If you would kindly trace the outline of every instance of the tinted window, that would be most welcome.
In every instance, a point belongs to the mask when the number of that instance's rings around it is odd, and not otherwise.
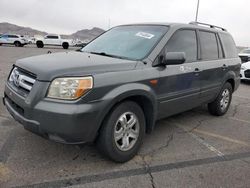
[[[245,49],[247,50],[244,50],[240,53],[243,53],[250,54],[250,49]]]
[[[202,31],[200,31],[200,35],[201,49],[201,56],[203,60],[211,60],[218,59],[219,55],[217,43],[216,34],[214,33]]]
[[[18,38],[18,36],[14,35],[8,35],[9,38]]]
[[[197,43],[196,32],[192,30],[179,30],[174,34],[168,42],[166,48],[167,52],[185,52],[186,54],[186,62],[190,62],[198,60],[197,59]]]
[[[237,51],[235,43],[231,36],[229,34],[221,33],[220,35],[222,42],[226,58],[234,58],[238,56],[237,53]]]
[[[45,38],[52,39],[58,39],[58,36],[48,36]]]

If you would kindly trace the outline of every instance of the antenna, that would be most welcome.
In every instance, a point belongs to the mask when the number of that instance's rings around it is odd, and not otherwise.
[[[199,21],[198,20],[198,16],[199,10],[200,0],[198,0],[197,5],[196,15],[195,22]]]

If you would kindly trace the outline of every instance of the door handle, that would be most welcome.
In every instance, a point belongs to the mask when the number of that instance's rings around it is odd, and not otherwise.
[[[200,75],[198,74],[202,71],[198,68],[195,68],[194,73],[196,75]]]
[[[225,70],[226,70],[228,66],[225,64],[223,64],[222,69]]]

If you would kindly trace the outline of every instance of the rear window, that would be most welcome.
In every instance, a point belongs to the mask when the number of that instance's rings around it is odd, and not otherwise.
[[[50,35],[52,36],[48,36],[45,38],[52,39],[58,39],[60,37],[56,36],[54,36]]]
[[[225,54],[226,58],[233,58],[238,57],[236,46],[234,41],[232,37],[228,34],[224,33],[220,33],[220,37],[223,45],[223,47]]]
[[[211,32],[201,31],[200,30],[200,35],[201,49],[202,59],[205,60],[214,60],[219,58],[219,52],[217,43],[216,34]]]

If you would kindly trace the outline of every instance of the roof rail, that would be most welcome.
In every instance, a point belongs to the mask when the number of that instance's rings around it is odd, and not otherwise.
[[[228,31],[226,29],[221,27],[209,24],[198,22],[191,22],[188,24],[198,25],[211,27],[209,28],[220,29],[223,31]]]

